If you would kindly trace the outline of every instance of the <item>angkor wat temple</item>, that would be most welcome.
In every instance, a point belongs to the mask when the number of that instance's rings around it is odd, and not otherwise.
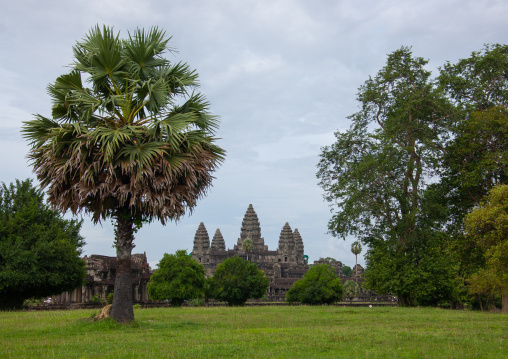
[[[192,257],[204,266],[207,276],[212,276],[218,264],[228,257],[237,256],[258,263],[258,268],[264,271],[271,282],[267,292],[267,300],[284,300],[286,291],[292,286],[295,281],[299,280],[308,269],[304,255],[304,246],[302,238],[297,229],[292,230],[288,223],[283,226],[279,239],[279,244],[277,250],[269,250],[261,234],[260,222],[252,204],[250,204],[242,222],[240,235],[234,248],[226,250],[225,242],[219,228],[217,229],[210,244],[209,235],[204,224],[200,223],[195,235],[193,246]],[[251,250],[247,251],[241,246],[246,239],[250,239],[253,244]]]
[[[308,270],[302,237],[297,229],[292,230],[287,222],[283,227],[280,234],[277,250],[269,250],[262,237],[259,219],[252,205],[249,206],[243,219],[239,239],[232,249],[226,249],[225,241],[219,229],[216,230],[211,242],[204,224],[200,222],[194,238],[192,257],[203,265],[207,276],[212,276],[217,266],[225,259],[236,255],[247,260],[257,263],[259,269],[265,272],[270,281],[266,296],[268,301],[284,301],[286,293],[296,281],[300,279]],[[113,292],[116,272],[116,257],[111,257],[96,255],[83,258],[86,264],[87,276],[83,285],[71,292],[52,297],[55,303],[73,305],[92,303],[95,295],[104,301],[108,294]],[[148,266],[146,254],[133,254],[131,259],[133,295],[133,303],[145,303],[149,302],[147,287],[152,272]],[[343,282],[348,279],[362,281],[363,268],[359,265],[353,268],[353,276],[346,278],[342,270],[342,263],[338,261],[329,262],[315,261],[314,264],[326,263],[332,266]],[[253,248],[246,252],[242,245],[246,239],[251,239]],[[374,295],[369,292],[365,295]]]

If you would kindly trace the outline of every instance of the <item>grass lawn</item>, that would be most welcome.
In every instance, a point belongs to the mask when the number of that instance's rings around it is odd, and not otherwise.
[[[0,358],[234,358],[508,358],[508,316],[503,314],[421,308],[369,308],[288,306],[284,307],[257,307],[169,308],[135,309],[136,322],[131,325],[119,325],[110,320],[93,323],[90,317],[99,310],[53,311],[45,312],[0,312]]]

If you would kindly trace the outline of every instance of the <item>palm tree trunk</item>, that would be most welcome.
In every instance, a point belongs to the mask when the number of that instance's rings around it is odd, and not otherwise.
[[[358,278],[357,273],[358,269],[357,264],[357,254],[355,254],[355,263],[356,261],[355,270],[355,278],[357,284],[358,282]]]
[[[110,315],[116,322],[125,323],[134,320],[134,315],[132,303],[132,290],[131,267],[131,253],[134,246],[132,242],[134,239],[133,222],[118,215],[117,218],[115,243],[117,251],[116,275],[115,279],[113,303]]]

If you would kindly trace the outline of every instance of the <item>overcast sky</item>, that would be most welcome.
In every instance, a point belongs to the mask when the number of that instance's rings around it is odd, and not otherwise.
[[[348,116],[358,111],[357,90],[370,75],[374,76],[385,64],[387,54],[403,46],[412,46],[414,55],[430,59],[429,67],[435,76],[439,66],[468,56],[488,43],[506,43],[508,1],[469,0],[405,1],[364,0],[350,1],[314,0],[281,0],[121,1],[17,0],[3,3],[0,15],[0,181],[7,183],[28,177],[35,178],[26,159],[28,146],[19,133],[23,121],[31,119],[33,114],[50,115],[51,105],[46,86],[68,70],[67,66],[72,62],[72,46],[96,24],[112,26],[124,36],[136,28],[160,27],[173,37],[171,43],[180,53],[167,57],[172,61],[184,61],[199,72],[202,92],[211,103],[211,113],[221,116],[220,145],[228,151],[226,161],[216,174],[214,185],[207,197],[201,200],[193,213],[176,223],[145,225],[136,235],[134,253],[146,253],[151,266],[155,267],[162,255],[180,249],[191,251],[195,232],[203,221],[211,238],[219,227],[228,247],[232,248],[240,234],[241,222],[249,204],[253,204],[260,220],[262,235],[270,250],[276,250],[283,225],[288,221],[292,229],[299,228],[310,263],[321,257],[333,257],[352,267],[355,259],[350,250],[354,238],[333,238],[326,230],[331,214],[315,175],[321,147],[333,143],[335,131],[349,129]],[[116,255],[113,247],[113,228],[109,222],[95,226],[84,216],[85,254]],[[364,251],[357,261],[363,265]]]

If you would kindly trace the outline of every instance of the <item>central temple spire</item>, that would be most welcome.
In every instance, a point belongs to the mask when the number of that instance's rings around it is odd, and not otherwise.
[[[260,223],[251,203],[249,206],[242,222],[241,233],[237,243],[240,248],[244,240],[248,238],[252,240],[253,244],[253,251],[261,251],[266,250],[264,243],[264,238],[261,237],[261,232]]]

